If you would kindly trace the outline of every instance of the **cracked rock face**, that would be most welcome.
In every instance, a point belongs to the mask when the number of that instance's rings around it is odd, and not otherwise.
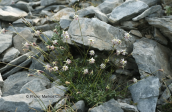
[[[71,42],[77,42],[75,43],[86,45],[84,46],[89,46],[90,44],[89,38],[94,40],[94,44],[91,44],[91,47],[96,48],[102,51],[103,50],[113,50],[114,48],[117,49],[125,49],[129,52],[133,51],[132,50],[132,43],[136,41],[137,39],[137,38],[133,36],[130,38],[130,42],[124,40],[124,36],[126,32],[123,30],[112,26],[95,18],[90,19],[86,18],[81,18],[79,19],[80,25],[77,20],[73,20],[70,25],[69,28],[68,33],[69,33],[71,37],[70,37],[71,39],[66,41],[65,39],[64,42],[66,42],[70,44],[74,44]],[[119,39],[122,41],[122,44],[118,46],[113,47],[111,40],[116,39],[114,38]],[[81,33],[80,31],[80,27],[81,25]],[[82,36],[81,34],[82,31]]]
[[[169,49],[165,47],[153,40],[143,38],[134,43],[134,48],[132,54],[132,55],[135,59],[136,62],[138,66],[138,68],[142,78],[146,76],[147,75],[154,75],[160,78],[162,78],[170,74],[172,74],[171,65],[169,62],[169,61],[171,57],[172,51]],[[157,70],[162,69],[164,70],[164,72],[160,71]]]

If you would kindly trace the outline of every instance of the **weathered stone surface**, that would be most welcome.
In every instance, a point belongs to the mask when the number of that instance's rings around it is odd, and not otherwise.
[[[54,33],[53,31],[49,30],[41,33],[44,33],[40,35],[45,42],[46,42],[50,41]]]
[[[131,20],[136,21],[137,21],[145,17],[150,15],[151,14],[160,10],[162,10],[162,7],[160,5],[157,5],[153,6],[144,11],[144,12]]]
[[[57,109],[58,109],[64,105],[66,104],[67,98],[65,98],[63,99],[56,104],[55,104],[54,108]]]
[[[129,29],[137,29],[137,27],[141,24],[139,22],[131,21],[125,21],[120,23],[121,26],[126,28]]]
[[[1,73],[0,74],[0,91],[1,89],[4,85],[4,82],[2,78]],[[1,93],[0,97],[2,95]]]
[[[165,89],[165,90],[158,101],[158,104],[161,104],[166,102],[169,97],[170,99],[172,88],[172,82],[169,86],[168,84],[168,88]]]
[[[8,33],[14,33],[21,32],[25,30],[30,30],[31,31],[33,30],[29,27],[14,27],[14,28],[11,26],[10,26],[6,29],[10,32]]]
[[[80,33],[80,29],[79,26],[78,21],[74,20],[71,22],[68,32],[70,34],[71,38],[70,40],[67,40],[67,43],[73,44],[72,43],[71,41],[88,46],[90,45],[90,41],[87,39],[92,39],[94,40],[94,44],[91,44],[92,47],[101,50],[106,50],[119,49],[127,49],[127,51],[128,53],[132,51],[132,44],[137,38],[133,36],[130,39],[130,43],[127,42],[127,40],[123,40],[125,32],[126,33],[124,30],[120,29],[117,28],[110,25],[95,18],[90,19],[86,18],[81,18],[79,19],[81,26],[81,31]],[[112,44],[111,40],[116,39],[114,38],[122,40],[122,44],[120,46],[116,46],[113,49],[113,44]],[[83,33],[81,37],[81,32]],[[66,42],[66,40],[63,41]],[[83,42],[82,40],[83,38]]]
[[[155,112],[157,100],[159,95],[159,91],[160,85],[159,78],[152,76],[148,77],[146,79],[142,79],[142,80],[136,83],[129,87],[130,92],[131,92],[134,103],[137,103],[137,109],[141,112]]]
[[[157,18],[158,17],[152,18],[146,18],[146,19],[150,25],[155,26],[153,27],[159,28],[162,33],[169,38],[172,43],[172,26],[171,28],[172,24],[172,16],[165,16],[167,17]]]
[[[70,16],[63,16],[62,18],[61,16],[60,23],[61,28],[65,29],[69,27],[72,20],[68,17]]]
[[[169,6],[172,6],[172,1],[170,0],[161,0],[162,3]]]
[[[32,42],[33,44],[33,36],[31,32],[29,31],[31,30],[25,30],[21,32],[20,31],[19,35],[14,36],[13,41],[14,47],[19,50],[21,54],[27,53],[23,50],[24,48],[23,49],[23,44],[25,44],[27,42]]]
[[[17,58],[20,53],[21,52],[17,49],[13,47],[9,49],[8,49],[5,54],[2,60],[4,62],[9,62],[16,58]]]
[[[20,94],[20,91],[23,86],[34,79],[40,80],[40,81],[43,85],[44,87],[49,85],[50,83],[49,79],[44,76],[45,75],[39,74],[40,75],[36,74],[34,75],[36,76],[32,76],[28,77],[29,72],[23,71],[22,72],[18,72],[8,77],[4,82],[4,86],[2,90],[3,94],[3,96],[7,96],[16,94]]]
[[[28,15],[27,13],[19,9],[11,7],[12,6],[5,6],[2,8],[0,8],[0,13],[1,11],[0,15],[0,19],[6,21],[14,21],[22,17],[24,17]]]
[[[72,8],[65,8],[59,11],[50,18],[53,20],[60,21],[60,18],[64,16],[65,16],[69,15],[68,16],[72,13],[73,13],[76,11]]]
[[[28,12],[33,11],[33,9],[29,4],[29,3],[22,1],[17,2],[16,4],[12,4],[12,7],[14,7],[22,10]]]
[[[119,104],[124,111],[125,112],[140,112],[138,111],[136,106],[130,105],[126,103],[119,103]]]
[[[121,108],[118,102],[113,99],[109,100],[109,101],[104,103],[101,105],[97,107],[95,107],[89,110],[91,111],[88,112],[106,112],[104,111],[109,112],[124,112]]]
[[[143,37],[140,31],[138,30],[131,30],[130,33],[134,35],[142,38]]]
[[[35,96],[31,93],[22,94],[14,95],[3,97],[0,100],[0,111],[6,111],[13,112],[17,107],[17,111],[20,112],[28,112],[26,111],[32,112],[36,112],[33,109],[35,109],[38,111],[43,112],[43,109],[47,108],[48,106],[54,104],[54,103],[59,101],[64,94],[67,89],[63,86],[58,86],[58,88],[55,87],[38,92],[34,93],[38,96],[37,97]],[[41,102],[41,106],[40,103],[42,100],[43,104]],[[45,107],[43,106],[44,104],[45,106]],[[33,108],[32,110],[31,108]]]
[[[111,13],[113,9],[117,7],[118,6],[123,3],[123,0],[105,0],[104,2],[97,6],[97,8],[99,8],[101,12],[105,13],[106,14]]]
[[[45,86],[42,84],[42,82],[40,81],[40,79],[34,79],[33,80],[27,83],[20,90],[21,95],[22,93],[33,93],[31,92],[32,91],[35,93],[36,92],[42,91],[42,90],[46,89]],[[30,89],[30,90],[27,90]],[[27,89],[27,88],[29,88]],[[30,90],[31,90],[31,91]]]
[[[72,106],[72,110],[73,109],[78,112],[85,112],[85,102],[82,100],[81,100],[77,102]]]
[[[53,30],[54,29],[56,25],[59,25],[56,23],[52,23],[54,24],[48,24],[37,26],[35,26],[35,30],[41,30],[42,32],[50,30]]]
[[[33,19],[29,19],[25,18],[26,21],[25,21],[21,18],[22,19],[19,19],[13,22],[13,26],[18,27],[22,27],[27,25],[24,23],[22,23],[27,21],[28,22],[32,25],[37,25],[40,20],[40,18]],[[20,32],[21,32],[21,31],[20,30]]]
[[[109,21],[112,23],[116,23],[123,20],[129,20],[134,17],[141,13],[148,8],[148,5],[145,3],[141,1],[129,0],[131,1],[127,1],[122,4],[114,9],[113,10],[109,18]]]
[[[159,0],[140,0],[138,1],[143,1],[144,2],[150,6],[155,5],[159,2],[161,1]]]
[[[12,35],[10,34],[0,34],[0,54],[3,52],[12,45]]]
[[[136,62],[138,66],[139,71],[141,75],[141,77],[145,77],[147,74],[151,74],[156,76],[160,78],[164,77],[172,73],[171,66],[169,62],[170,61],[170,57],[172,53],[172,51],[169,49],[163,46],[156,42],[156,41],[144,38],[143,38],[134,43],[134,48],[132,54],[135,59]],[[158,71],[159,69],[163,69],[164,71],[165,72]]]
[[[158,42],[162,44],[167,45],[168,43],[167,39],[165,38],[157,28],[155,28],[154,31],[154,38],[152,39],[154,39]]]
[[[2,73],[14,67],[14,66],[11,65],[18,65],[25,61],[28,57],[28,56],[32,55],[32,52],[29,52],[25,54],[20,56],[20,57],[17,58],[13,60],[9,63],[7,63],[9,64],[4,67],[0,69],[1,74]]]
[[[55,4],[59,5],[57,4],[67,4],[68,3],[67,0],[41,0],[41,6],[47,6]]]
[[[105,22],[108,22],[108,17],[103,13],[96,7],[92,6],[85,8],[80,10],[75,13],[78,14],[79,17],[89,16],[90,15],[94,15],[99,19]]]

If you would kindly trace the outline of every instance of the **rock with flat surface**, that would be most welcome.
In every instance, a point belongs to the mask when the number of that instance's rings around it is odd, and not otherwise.
[[[151,14],[160,10],[162,10],[162,7],[160,5],[157,5],[153,6],[144,11],[144,12],[131,20],[136,21],[137,21],[145,17],[150,15]]]
[[[50,83],[49,79],[47,78],[42,74],[34,74],[34,76],[29,76],[28,78],[28,74],[32,74],[31,73],[24,71],[20,72],[18,72],[8,77],[4,82],[4,86],[2,90],[3,94],[3,96],[7,96],[16,94],[20,94],[20,91],[23,86],[34,79],[36,79],[40,81],[44,87],[48,86]]]
[[[138,1],[143,1],[144,2],[150,6],[151,6],[155,5],[161,1],[159,0],[140,0]]]
[[[113,10],[109,18],[109,21],[112,23],[116,23],[120,21],[127,20],[129,20],[134,17],[146,10],[148,7],[149,6],[145,3],[141,1],[129,0],[131,1],[127,1],[115,8]]]
[[[101,105],[97,107],[95,107],[91,109],[89,109],[90,111],[88,112],[124,112],[121,108],[118,102],[113,99],[109,100],[109,101],[104,103]]]
[[[141,80],[129,87],[129,89],[131,93],[134,103],[137,103],[137,109],[141,112],[155,112],[156,106],[157,101],[159,94],[160,83],[159,78],[152,76],[150,76],[146,78]]]
[[[55,87],[38,92],[34,93],[38,96],[37,97],[32,94],[33,93],[20,94],[7,96],[0,99],[0,111],[6,111],[13,112],[16,108],[18,112],[36,112],[34,111],[36,110],[40,112],[42,112],[45,110],[42,110],[48,107],[48,105],[51,105],[59,101],[64,95],[67,89],[63,86],[58,86],[57,88]],[[32,107],[33,109],[31,109]],[[35,110],[33,110],[34,108]],[[43,103],[40,103],[41,102]]]
[[[133,36],[130,39],[130,43],[126,40],[124,40],[124,36],[126,32],[123,30],[112,26],[95,18],[90,19],[86,18],[80,18],[79,20],[81,27],[81,31],[80,33],[79,25],[77,20],[73,20],[70,25],[68,31],[71,37],[70,38],[72,39],[67,40],[67,43],[73,44],[72,41],[76,42],[77,43],[82,44],[89,47],[90,43],[89,39],[93,39],[94,40],[94,44],[91,44],[91,47],[96,48],[100,50],[104,50],[121,49],[126,49],[128,53],[132,51],[132,43],[136,41],[137,38]],[[122,40],[121,46],[117,46],[117,45],[113,47],[113,45],[111,41],[116,38]],[[81,37],[81,33],[82,31],[82,35]],[[64,41],[65,42],[66,42],[65,38]]]
[[[17,49],[13,47],[9,49],[8,49],[5,54],[2,60],[4,62],[9,62],[16,58],[17,58],[20,53],[21,52]]]
[[[10,34],[0,34],[0,54],[3,52],[12,45],[12,35]]]
[[[172,16],[167,16],[160,18],[156,17],[152,18],[146,18],[146,19],[150,25],[155,26],[153,27],[159,28],[162,33],[163,34],[170,39],[171,43],[172,41],[172,26],[171,28],[172,24]]]
[[[111,13],[113,9],[117,7],[118,6],[123,3],[123,0],[105,0],[104,2],[97,6],[97,8],[99,8],[101,12],[105,13],[106,14]]]
[[[146,76],[147,75],[154,75],[160,78],[160,79],[170,74],[172,74],[171,66],[169,62],[170,60],[170,56],[172,55],[172,51],[169,49],[156,42],[156,41],[144,38],[141,39],[134,43],[134,48],[132,54],[132,55],[135,59],[136,62],[138,66],[138,68],[142,78]],[[160,71],[157,70],[162,69],[164,70],[164,72]]]
[[[41,6],[47,6],[57,4],[55,5],[60,5],[67,4],[69,2],[66,0],[41,0]]]
[[[22,17],[24,17],[28,15],[26,12],[16,8],[14,8],[10,6],[5,6],[2,8],[0,8],[0,13],[1,11],[0,15],[0,19],[6,21],[12,21],[12,22],[17,20],[18,19]]]
[[[136,106],[130,105],[126,103],[119,103],[122,109],[126,112],[140,112],[138,111]]]
[[[167,38],[163,36],[160,31],[156,28],[154,30],[154,38],[153,39],[162,44],[167,45],[168,43],[167,39],[165,39]]]

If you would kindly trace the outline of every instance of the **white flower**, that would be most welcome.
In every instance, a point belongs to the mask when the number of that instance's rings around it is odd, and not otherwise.
[[[77,20],[78,20],[79,16],[78,15],[74,15],[74,19]]]
[[[50,49],[52,47],[48,45],[47,47],[46,45],[47,49]]]
[[[53,42],[53,44],[57,44],[58,40],[51,41]]]
[[[93,56],[95,54],[94,50],[90,50],[89,52],[91,53],[89,54]]]
[[[57,63],[55,60],[54,62],[51,63],[55,66]]]
[[[123,65],[124,65],[128,62],[123,60],[125,59],[121,59],[120,63]]]
[[[50,47],[52,51],[53,49],[54,51],[55,47],[53,45]]]
[[[62,71],[67,71],[68,70],[68,66],[64,65],[62,69],[64,70]]]
[[[65,64],[70,64],[71,62],[71,60],[70,59],[67,59],[67,61],[63,61],[67,63]]]
[[[64,36],[69,35],[67,31],[63,31],[63,36],[66,37]]]
[[[116,50],[116,54],[119,55],[121,52],[122,51]]]
[[[55,65],[53,68],[54,71],[57,71],[58,69],[57,65],[56,67]]]
[[[89,60],[90,65],[91,64],[95,62],[95,58],[94,60],[93,57],[90,59]]]
[[[103,69],[107,66],[106,65],[102,63],[100,66],[101,69]]]
[[[126,55],[127,54],[126,50],[121,50],[122,55]]]
[[[41,33],[41,32],[37,30],[36,32],[35,30],[35,36],[39,36]]]
[[[127,40],[132,36],[128,33],[125,33],[124,39],[125,38]]]
[[[88,73],[88,69],[84,69],[83,73],[84,71],[84,74],[86,74]]]
[[[94,40],[92,39],[88,39],[90,43],[91,44],[89,45],[94,44]]]
[[[70,39],[69,36],[70,35],[65,35],[64,38],[66,39]]]
[[[50,70],[51,68],[52,67],[48,64],[44,66],[45,68],[45,70]]]
[[[28,48],[31,44],[30,45],[27,41],[24,45],[23,43],[24,47]]]
[[[135,78],[133,78],[133,82],[136,83],[137,81],[137,79]]]
[[[53,32],[56,32],[58,30],[54,29]]]
[[[121,40],[119,39],[113,39],[112,42],[115,46],[116,44],[119,45],[121,44]]]
[[[1,33],[6,33],[4,32],[6,31],[4,27],[0,32]]]

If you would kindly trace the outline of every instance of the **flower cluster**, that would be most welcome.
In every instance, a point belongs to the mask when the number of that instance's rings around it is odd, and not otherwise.
[[[107,66],[106,65],[102,63],[100,66],[101,69],[103,69]]]
[[[130,37],[132,37],[129,33],[125,33],[124,38],[127,40],[129,40]]]
[[[58,40],[53,40],[55,41],[52,41],[54,45],[58,44],[58,42],[57,44]]]
[[[67,31],[63,31],[63,35],[62,33],[63,37],[67,40],[68,39],[70,39],[69,36],[68,32]]]
[[[36,30],[34,35],[36,36],[40,36],[41,33],[38,29],[37,32]]]
[[[95,59],[93,59],[93,56],[92,58],[88,60],[90,64],[91,64],[95,63]]]
[[[62,68],[63,71],[67,71],[68,70],[68,66],[64,65]]]
[[[124,68],[124,67],[127,63],[128,62],[123,59],[121,59],[120,63],[122,64],[122,68]]]
[[[75,14],[74,17],[75,20],[78,20],[79,18],[79,16]]]
[[[6,31],[4,27],[0,32],[1,33],[5,33]]]
[[[88,69],[84,69],[83,74],[88,74]]]
[[[49,45],[45,47],[47,47],[47,49],[52,50],[56,49],[55,48],[55,46],[54,45],[50,46]]]
[[[63,62],[67,62],[65,63],[69,65],[71,62],[71,60],[69,59],[68,58],[67,60]]]
[[[113,39],[112,41],[113,45],[121,45],[121,40],[119,39]]]
[[[126,50],[123,50],[119,51],[121,50],[116,50],[116,54],[119,55],[119,54],[126,55],[127,54]]]

